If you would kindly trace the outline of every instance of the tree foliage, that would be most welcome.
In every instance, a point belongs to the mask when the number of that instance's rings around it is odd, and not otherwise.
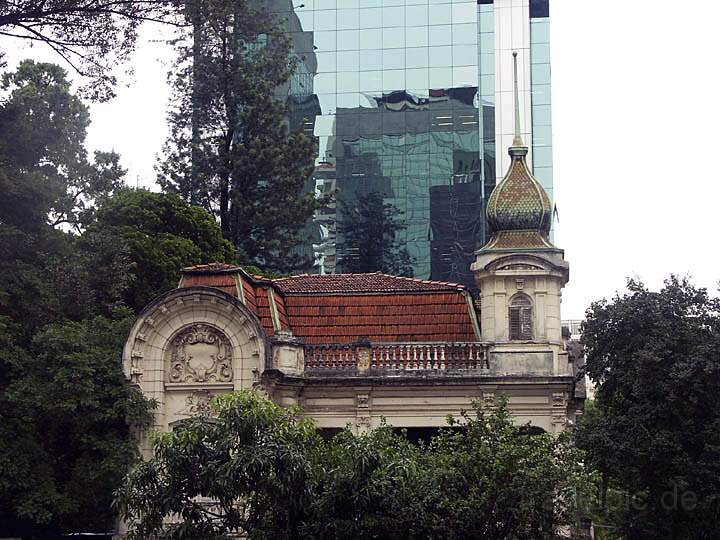
[[[209,262],[235,262],[235,249],[223,238],[219,227],[213,216],[200,207],[189,204],[175,194],[154,193],[144,190],[125,190],[109,200],[97,211],[97,218],[80,241],[86,252],[98,256],[107,255],[106,259],[112,261],[112,253],[107,252],[123,246],[131,263],[129,282],[122,295],[125,305],[139,312],[144,307],[155,297],[177,286],[182,268],[190,265]]]
[[[412,258],[405,247],[398,241],[397,234],[407,228],[400,220],[401,212],[393,205],[385,202],[383,196],[377,192],[371,192],[365,195],[360,195],[351,203],[341,201],[341,219],[338,228],[343,240],[343,252],[338,257],[338,262],[343,271],[353,273],[381,272],[396,275],[413,276]]]
[[[126,385],[121,368],[121,351],[134,314],[123,305],[140,309],[150,296],[177,285],[178,270],[185,264],[232,257],[233,252],[212,216],[175,196],[128,190],[122,186],[122,171],[114,154],[98,154],[93,164],[83,148],[88,120],[87,107],[72,92],[61,67],[27,61],[2,78],[3,98],[0,102],[0,281],[0,537],[52,538],[60,533],[108,531],[114,527],[110,497],[136,456],[136,445],[130,434],[130,425],[145,420],[151,404]]]
[[[0,522],[0,531],[4,536],[18,534],[48,536],[69,531],[110,531],[114,525],[110,502],[111,489],[118,484],[137,454],[137,445],[130,436],[129,424],[147,422],[150,404],[138,391],[125,384],[120,358],[123,342],[133,320],[130,313],[120,311],[110,318],[100,316],[80,322],[62,322],[51,324],[35,335],[29,349],[4,348],[2,365],[5,382],[0,393]]]
[[[617,534],[629,538],[715,538],[720,527],[720,395],[716,389],[720,376],[720,301],[686,280],[671,277],[659,292],[650,291],[641,283],[629,280],[627,293],[612,300],[594,303],[588,311],[583,331],[583,341],[587,349],[587,371],[597,386],[596,406],[581,424],[578,433],[578,444],[587,451],[589,462],[603,474],[605,485],[604,519],[616,527]]]
[[[188,6],[188,14],[193,23],[193,31],[180,36],[177,42],[178,59],[170,78],[174,96],[168,117],[171,134],[165,146],[165,159],[159,169],[160,184],[167,190],[175,191],[191,203],[200,204],[217,215],[224,235],[240,252],[246,262],[271,270],[286,271],[306,262],[293,255],[292,249],[300,243],[299,233],[319,204],[307,186],[314,165],[315,147],[314,139],[301,133],[288,133],[286,99],[279,97],[293,73],[294,63],[290,58],[289,42],[276,19],[256,3],[239,0],[214,0],[210,2],[196,2]]]
[[[531,436],[526,429],[513,425],[504,402],[497,409],[486,411],[479,408],[450,423],[454,429],[444,429],[428,444],[415,445],[387,425],[359,437],[347,429],[331,439],[323,438],[313,424],[295,408],[285,409],[249,390],[215,399],[211,415],[200,415],[155,438],[155,457],[136,466],[117,495],[118,508],[131,526],[131,536],[142,538],[161,534],[173,538],[216,538],[241,534],[253,539],[306,538],[312,539],[429,538],[554,538],[558,527],[573,522],[576,490],[587,490],[591,479],[581,467],[581,456],[565,438],[546,434]],[[165,520],[173,515],[179,519],[171,525]]]
[[[0,35],[17,38],[33,43],[42,43],[49,47],[80,75],[90,78],[86,89],[91,96],[104,100],[112,97],[116,78],[112,73],[112,67],[126,60],[135,47],[139,25],[144,21],[157,21],[167,24],[180,25],[183,21],[178,7],[183,3],[177,0],[16,0],[0,2]]]
[[[5,96],[0,102],[0,162],[7,189],[16,197],[32,197],[30,203],[39,211],[35,223],[42,223],[47,219],[52,226],[69,226],[79,231],[91,220],[95,203],[122,187],[125,172],[119,164],[119,156],[111,152],[96,152],[93,161],[89,160],[84,144],[90,120],[87,106],[71,91],[66,72],[57,65],[26,60],[20,63],[16,71],[2,74],[0,88]],[[45,201],[45,207],[32,200],[36,195]],[[19,214],[19,220],[27,220],[26,216]]]

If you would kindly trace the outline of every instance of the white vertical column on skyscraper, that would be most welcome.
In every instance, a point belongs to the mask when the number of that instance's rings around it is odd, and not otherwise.
[[[513,51],[518,52],[518,76],[521,130],[522,138],[532,152],[531,91],[530,39],[530,23],[529,0],[495,0],[495,64],[496,68],[495,87],[496,107],[495,111],[496,137],[496,162],[497,180],[500,180],[509,167],[510,159],[505,150],[511,146],[514,137],[513,56]],[[528,154],[528,163],[532,163],[532,156]]]

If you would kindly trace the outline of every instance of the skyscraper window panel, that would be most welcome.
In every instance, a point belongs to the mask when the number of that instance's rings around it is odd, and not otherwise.
[[[482,53],[479,56],[480,69],[480,73],[485,74],[494,74],[495,64],[494,66],[495,55],[491,52],[485,51],[480,52]]]
[[[405,47],[405,28],[383,28],[382,39],[382,46],[384,49],[393,48],[400,48]]]
[[[551,105],[551,88],[550,84],[533,84],[531,92],[532,92],[532,103],[535,105]]]
[[[494,55],[495,49],[495,40],[494,31],[489,33],[481,33],[479,36],[479,47],[481,51],[491,51]]]
[[[477,13],[476,2],[466,3],[456,3],[452,4],[452,24],[463,23],[472,23],[476,21]]]
[[[477,65],[478,57],[477,45],[454,45],[452,48],[452,65],[457,66],[464,66]]]
[[[552,126],[551,109],[551,105],[532,105],[532,118],[533,126]]]
[[[477,44],[478,38],[477,23],[468,23],[466,24],[454,24],[452,28],[452,44]]]
[[[552,165],[552,146],[536,146],[534,143],[533,148],[533,167],[548,167]]]
[[[359,28],[382,28],[382,10],[378,8],[372,8],[370,9],[359,9]]]
[[[379,49],[368,50],[364,49],[359,51],[358,50],[359,58],[359,62],[360,70],[374,70],[382,65],[383,51]]]
[[[382,68],[386,70],[391,69],[404,69],[406,65],[405,59],[406,51],[402,49],[389,49],[382,51]]]
[[[495,100],[494,94],[495,84],[495,78],[493,74],[487,75],[484,74],[480,76],[480,89],[482,97],[484,103],[494,104]]]
[[[406,68],[427,68],[429,63],[428,59],[429,57],[429,51],[428,47],[412,47],[405,49],[406,63]]]
[[[535,166],[533,168],[533,173],[536,178],[540,183],[548,192],[551,202],[552,200],[553,170],[554,169],[550,166],[543,167]]]
[[[477,66],[461,66],[457,67],[453,67],[453,86],[458,87],[469,86],[473,87],[477,85],[478,75],[478,70]]]
[[[406,26],[410,27],[417,26],[427,26],[429,22],[428,15],[428,5],[405,5],[405,16]]]
[[[552,130],[551,126],[533,126],[533,147],[538,146],[552,146]]]
[[[383,70],[383,89],[387,91],[390,89],[398,89],[406,87],[405,70]]]
[[[351,50],[349,51],[339,51],[336,53],[337,67],[337,72],[345,72],[350,71],[357,72],[360,65],[360,55],[358,50]]]
[[[429,67],[448,67],[448,58],[451,58],[452,50],[451,46],[437,46],[429,48]]]
[[[452,68],[448,67],[431,67],[429,70],[429,88],[436,89],[451,87],[452,85]]]
[[[531,80],[533,85],[550,85],[551,74],[550,63],[544,64],[531,64]]]
[[[324,10],[322,11],[316,11],[314,19],[314,30],[318,31],[335,30],[337,29],[337,10]]]
[[[339,9],[337,12],[337,28],[340,30],[360,29],[360,13],[359,9]]]
[[[384,7],[382,11],[382,23],[383,27],[391,27],[406,26],[405,21],[405,10],[403,5],[396,7]]]
[[[432,47],[436,46],[449,45],[453,44],[452,35],[452,26],[448,25],[429,26],[429,45]]]
[[[350,50],[359,50],[359,30],[344,30],[337,32],[337,51]]]
[[[430,25],[449,25],[452,21],[452,16],[451,5],[447,4],[443,4],[437,5],[431,4],[428,9],[428,17]]]
[[[337,52],[325,52],[323,53],[316,53],[317,63],[317,69],[318,73],[336,72],[337,68]]]
[[[419,26],[417,27],[411,27],[406,29],[406,47],[416,47],[427,46],[429,42],[428,33],[428,26]]]
[[[360,74],[356,71],[344,71],[339,73],[338,72],[337,86],[338,92],[360,92]]]
[[[534,19],[530,21],[531,31],[531,40],[533,44],[538,43],[550,43],[549,24],[549,19]]]
[[[313,33],[314,37],[314,45],[318,51],[333,51],[337,50],[337,31],[317,31]]]
[[[382,92],[382,71],[367,71],[362,73],[360,79],[360,92]]]
[[[536,43],[532,42],[531,58],[531,62],[535,64],[550,64],[550,47],[549,43]]]
[[[336,82],[337,78],[337,74],[334,72],[330,73],[319,73],[315,75],[314,80],[314,88],[316,92],[322,94],[326,94],[335,93],[337,90]]]
[[[360,106],[359,94],[355,92],[351,93],[339,93],[337,96],[337,109],[346,108],[356,108]]]
[[[380,46],[382,39],[382,29],[378,28],[374,28],[370,29],[359,29],[359,49],[372,49]]]

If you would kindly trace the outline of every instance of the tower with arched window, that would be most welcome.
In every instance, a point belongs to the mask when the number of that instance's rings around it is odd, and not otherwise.
[[[561,290],[568,280],[569,268],[562,250],[554,246],[550,238],[552,207],[548,195],[533,175],[526,161],[528,150],[520,135],[516,85],[516,135],[509,152],[511,163],[503,180],[494,190],[488,202],[487,215],[493,234],[489,242],[476,253],[476,259],[472,266],[481,296],[480,324],[483,341],[493,343],[490,353],[499,370],[506,373],[535,374],[563,377],[570,372],[562,339],[560,314]]]

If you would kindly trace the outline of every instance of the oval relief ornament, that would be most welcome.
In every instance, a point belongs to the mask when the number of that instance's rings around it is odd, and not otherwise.
[[[195,324],[180,332],[171,342],[169,382],[181,383],[190,382],[232,382],[232,355],[230,343],[226,336],[212,327],[204,324]]]

